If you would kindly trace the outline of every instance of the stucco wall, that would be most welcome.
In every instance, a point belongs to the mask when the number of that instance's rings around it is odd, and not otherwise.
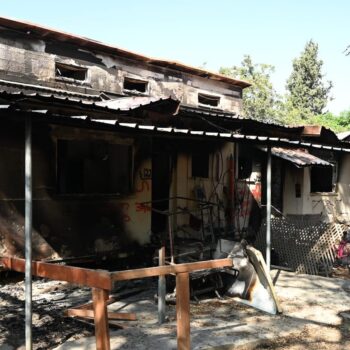
[[[310,168],[299,169],[291,165],[286,166],[283,201],[283,211],[284,215],[293,214],[297,215],[318,214],[323,216],[326,221],[332,221],[337,219],[344,221],[350,213],[350,202],[349,200],[350,190],[349,186],[350,182],[350,155],[344,155],[341,159],[339,169],[338,180],[335,192],[325,193],[311,193],[310,188]],[[300,183],[301,189],[301,198],[296,198],[295,185]]]

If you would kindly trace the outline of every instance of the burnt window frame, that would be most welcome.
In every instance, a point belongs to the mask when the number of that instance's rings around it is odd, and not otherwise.
[[[68,64],[61,62],[55,62],[55,79],[59,81],[62,81],[70,83],[80,84],[84,84],[87,82],[88,74],[88,69],[87,67],[70,64]],[[78,78],[76,77],[66,76],[62,74],[62,71],[66,71],[77,72],[84,74],[84,79]],[[61,72],[59,75],[58,71]]]
[[[205,151],[201,152],[195,152],[191,154],[191,167],[190,169],[191,173],[191,178],[211,179],[210,178],[211,174],[210,173],[210,162],[211,158],[210,153]],[[204,160],[206,164],[207,161],[208,166],[206,170],[205,170],[201,174],[201,170],[204,170],[202,169],[200,170],[194,174],[194,165],[195,167],[197,161],[202,166],[203,166],[203,160]],[[194,162],[194,159],[197,159],[198,160]],[[202,159],[205,157],[207,159]]]
[[[210,108],[220,108],[221,96],[208,94],[203,92],[198,92],[197,97],[197,101],[199,106],[204,106]],[[202,102],[205,100],[211,101],[215,101],[218,103],[216,104]]]
[[[310,167],[309,175],[310,183],[310,194],[335,194],[337,193],[338,171],[338,162],[336,161],[331,161],[330,163],[334,166],[317,166],[317,165]],[[324,174],[320,174],[321,170],[326,170],[331,171],[331,178],[332,176],[330,183],[330,191],[326,190],[316,190],[313,184],[313,172],[316,171],[319,173],[315,176],[323,178],[325,174],[326,175],[323,171]]]
[[[99,139],[88,139],[84,138],[75,140],[75,139],[61,137],[61,138],[56,139],[56,157],[55,161],[56,165],[56,176],[55,180],[56,184],[56,196],[61,197],[115,197],[119,198],[123,196],[132,194],[134,183],[134,176],[133,178],[134,170],[134,147],[133,143],[127,142],[112,142]],[[127,147],[127,151],[128,177],[126,191],[119,191],[119,192],[111,190],[112,182],[108,185],[109,187],[107,191],[90,192],[86,191],[81,191],[63,190],[61,180],[62,182],[62,163],[60,145],[61,142],[69,143],[70,142],[80,142],[88,144],[89,146],[92,144],[104,144],[111,147],[118,146],[123,146]],[[87,159],[82,154],[81,159],[82,160]],[[65,176],[69,176],[69,172],[67,172]],[[118,159],[115,159],[115,162],[118,162]],[[67,163],[65,166],[67,169]]]
[[[134,78],[129,76],[125,76],[123,80],[123,92],[125,92],[129,94],[138,94],[147,95],[149,91],[149,81],[138,78]],[[143,84],[145,88],[142,91],[137,89],[128,88],[126,87],[126,83],[135,84]]]

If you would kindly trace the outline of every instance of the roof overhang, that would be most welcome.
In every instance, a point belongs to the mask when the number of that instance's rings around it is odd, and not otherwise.
[[[301,168],[311,166],[333,166],[333,164],[309,153],[306,149],[300,148],[290,149],[292,148],[275,147],[271,147],[271,154],[274,156],[289,162],[296,166],[296,167]],[[262,150],[267,151],[264,147]]]

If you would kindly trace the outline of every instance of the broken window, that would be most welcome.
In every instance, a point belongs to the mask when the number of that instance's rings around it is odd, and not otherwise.
[[[74,80],[82,81],[86,80],[87,68],[71,65],[56,62],[56,66],[55,73],[56,77],[61,78],[66,78]]]
[[[147,91],[148,82],[146,81],[125,77],[124,80],[123,89],[125,90],[132,91],[136,91],[142,93],[146,93]]]
[[[57,147],[57,158],[58,190],[60,194],[125,194],[130,193],[132,181],[132,146],[121,144],[111,144],[103,141],[69,140],[58,140]]]
[[[205,152],[201,153],[195,154],[192,155],[192,177],[209,178],[209,153]]]
[[[310,189],[311,193],[318,192],[334,192],[336,187],[337,177],[337,166],[335,162],[332,166],[313,166],[310,171]]]
[[[198,103],[204,105],[215,107],[217,107],[219,106],[220,98],[221,97],[209,95],[200,93],[198,93]]]

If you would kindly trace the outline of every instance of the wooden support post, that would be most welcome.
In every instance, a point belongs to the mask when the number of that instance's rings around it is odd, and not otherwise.
[[[93,288],[92,291],[93,306],[94,312],[95,334],[96,342],[96,350],[110,350],[110,341],[109,330],[107,309],[107,305],[106,301],[108,300],[109,294],[108,290]]]
[[[177,324],[177,340],[178,350],[190,350],[190,302],[189,279],[189,275],[188,271],[183,273],[178,273],[176,276],[176,302]]]

